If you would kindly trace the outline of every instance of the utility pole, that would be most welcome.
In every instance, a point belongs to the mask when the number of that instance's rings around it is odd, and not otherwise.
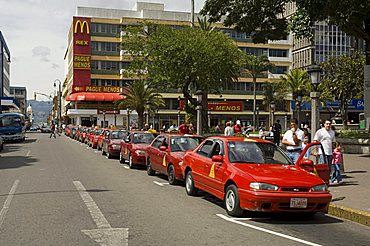
[[[55,82],[57,81],[59,82],[58,87],[58,108],[57,113],[58,123],[59,133],[61,130],[62,123],[61,118],[62,120],[61,113],[61,92],[62,94],[61,89],[61,81],[59,79],[55,79],[54,84],[54,87],[56,87],[56,83]]]
[[[194,0],[191,0],[191,26],[193,29],[194,25]]]

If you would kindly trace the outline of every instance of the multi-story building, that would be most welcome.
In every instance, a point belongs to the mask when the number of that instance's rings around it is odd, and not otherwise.
[[[19,107],[17,106],[15,98],[10,96],[10,51],[8,48],[7,44],[3,35],[1,31],[0,32],[0,113],[8,111],[14,111],[19,112]]]
[[[19,107],[20,113],[27,115],[27,111],[26,113],[27,107],[27,91],[26,87],[22,86],[10,86],[10,96],[14,98],[15,98],[16,103]]]
[[[130,65],[130,59],[120,47],[122,33],[126,26],[134,25],[144,20],[152,22],[174,26],[190,26],[191,14],[186,12],[164,11],[164,4],[137,2],[135,10],[108,9],[84,7],[78,7],[69,32],[68,40],[69,44],[65,56],[68,66],[68,71],[63,87],[63,97],[67,102],[64,115],[72,124],[91,125],[127,125],[127,118],[134,119],[131,113],[129,118],[128,111],[117,109],[112,102],[120,98],[119,93],[124,85],[133,79],[125,77],[124,69]],[[276,81],[280,80],[280,75],[291,69],[291,40],[287,39],[263,44],[254,44],[250,36],[218,23],[215,29],[229,35],[241,49],[250,54],[261,55],[266,55],[271,62],[275,64],[275,68],[257,79],[257,103],[259,107],[258,118],[261,123],[267,123],[270,114],[268,108],[261,106],[264,99],[262,91],[263,83]],[[223,88],[222,95],[209,94],[209,124],[213,126],[217,124],[224,124],[226,120],[241,120],[244,125],[251,124],[253,116],[253,87],[252,78],[245,74],[238,79],[234,86]],[[184,118],[185,112],[179,110],[182,96],[178,91],[169,89],[161,92],[167,107],[159,109],[156,115],[150,118],[149,123],[153,122],[157,128],[162,126],[177,125],[179,120]],[[282,122],[286,121],[287,115],[290,111],[288,102],[286,107],[278,108],[275,113],[275,117],[280,118]],[[227,106],[236,106],[234,107],[220,107],[220,105]]]

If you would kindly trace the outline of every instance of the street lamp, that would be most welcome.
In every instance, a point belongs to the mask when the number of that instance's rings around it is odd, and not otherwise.
[[[180,115],[181,111],[180,107],[178,107],[177,116],[177,122],[178,124],[176,125],[180,126]]]
[[[54,82],[54,87],[56,87],[56,83],[57,81],[59,82],[58,87],[58,111],[57,109],[58,113],[57,117],[58,119],[58,125],[59,133],[61,130],[61,123],[62,125],[61,118],[62,118],[61,115],[61,92],[62,94],[61,89],[61,81],[59,79],[55,79]]]
[[[197,104],[196,108],[197,112],[197,134],[200,135],[202,134],[202,98],[203,92],[201,90],[197,90],[195,94],[197,98]]]
[[[127,130],[130,130],[130,109],[128,108],[126,109],[127,115]]]
[[[302,94],[301,92],[297,95],[296,108],[298,112],[297,114],[298,126],[302,125],[301,124],[300,116],[301,114],[301,108],[302,98]]]
[[[271,122],[270,126],[272,126],[274,123],[274,114],[276,106],[275,102],[273,101],[271,101],[270,104],[271,114],[272,112]]]
[[[256,120],[257,130],[259,127],[259,106],[256,106]]]
[[[319,88],[317,88],[320,82],[321,71],[320,67],[316,65],[311,65],[313,66],[308,67],[307,71],[310,77],[310,80],[313,85],[314,89],[314,91],[309,93],[312,100],[311,113],[311,133],[313,137],[318,128],[319,116],[318,104],[318,100],[320,96],[320,93],[316,90]]]
[[[106,121],[106,110],[103,110],[102,114],[103,112],[103,126],[105,129],[106,125],[105,123]]]

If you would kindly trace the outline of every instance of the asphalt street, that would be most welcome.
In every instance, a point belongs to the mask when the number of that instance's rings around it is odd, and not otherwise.
[[[370,245],[370,231],[369,227],[323,214],[318,214],[312,219],[304,219],[291,215],[275,216],[257,213],[246,213],[244,218],[232,218],[227,215],[220,200],[204,193],[194,197],[187,196],[183,185],[169,186],[164,176],[147,176],[146,170],[128,169],[126,164],[120,164],[117,159],[108,159],[99,152],[90,148],[86,145],[63,136],[51,140],[48,134],[29,133],[25,143],[8,143],[0,154],[0,245],[126,245],[202,245]]]

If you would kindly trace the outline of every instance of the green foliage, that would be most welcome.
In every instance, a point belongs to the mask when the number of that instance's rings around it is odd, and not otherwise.
[[[286,90],[287,93],[292,93],[292,99],[296,101],[299,95],[305,97],[303,96],[309,97],[310,92],[312,89],[312,85],[309,78],[307,73],[305,70],[297,69],[293,69],[281,76],[281,84],[282,88]]]
[[[298,9],[291,17],[288,28],[288,30],[293,32],[294,33],[296,38],[307,38],[312,39],[314,38],[314,34],[312,28],[313,23],[309,16],[308,15],[305,9]]]
[[[135,28],[126,30],[126,35],[123,40],[122,45],[122,49],[127,50],[132,57],[132,62],[130,66],[127,70],[128,75],[145,76],[157,90],[168,88],[178,88],[183,94],[186,100],[195,105],[196,101],[192,96],[196,89],[201,89],[208,93],[218,93],[224,84],[233,82],[237,80],[240,73],[243,60],[243,55],[242,51],[238,49],[237,45],[223,33],[217,32],[204,31],[199,28],[191,28],[186,26],[176,29],[169,26],[155,25],[148,23],[143,23]]]
[[[237,1],[233,0],[206,0],[203,8],[201,12],[202,15],[208,15],[211,22],[220,21],[222,16],[226,16],[224,23],[227,26],[235,26],[237,30],[251,35],[255,43],[265,43],[269,40],[276,40],[285,38],[288,34],[287,30],[288,22],[286,18],[282,17],[285,9],[286,2],[291,2],[288,0],[241,0]]]
[[[135,80],[130,84],[129,84],[125,91],[121,93],[125,98],[121,100],[118,100],[114,102],[120,108],[127,108],[131,110],[135,110],[138,114],[138,121],[139,119],[138,125],[140,129],[143,127],[143,120],[144,112],[148,111],[152,112],[159,107],[164,106],[164,102],[161,95],[155,92],[155,90],[144,80]]]
[[[286,90],[278,83],[265,83],[263,86],[263,91],[264,97],[263,106],[266,108],[268,108],[271,102],[274,101],[278,109],[284,106],[286,102],[285,100]]]
[[[338,130],[337,132],[338,134],[337,138],[343,138],[360,139],[370,139],[370,133],[366,132],[364,132],[353,130]]]

